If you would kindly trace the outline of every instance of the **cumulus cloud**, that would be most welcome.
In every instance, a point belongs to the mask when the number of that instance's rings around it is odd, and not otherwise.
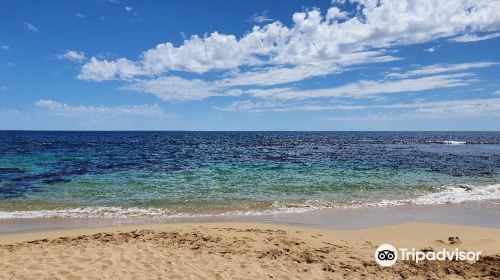
[[[83,19],[87,16],[85,14],[81,13],[77,13],[76,12],[75,17],[82,19]]]
[[[500,37],[500,32],[496,32],[498,33],[484,34],[485,35],[476,34],[465,34],[451,39],[452,41],[459,42],[472,42],[486,40],[495,38]]]
[[[75,50],[70,50],[65,53],[58,55],[57,58],[61,60],[67,60],[75,62],[81,62],[85,60],[86,58],[84,52],[74,51]]]
[[[163,110],[159,106],[146,104],[142,105],[109,107],[107,106],[74,106],[52,100],[39,100],[35,102],[35,106],[45,110],[49,113],[54,115],[78,117],[85,116],[99,117],[106,116],[133,116],[156,117],[164,116],[165,114]]]
[[[84,65],[81,72],[77,77],[83,80],[87,80],[91,79],[95,81],[113,80],[118,78],[123,79],[129,79],[137,75],[141,74],[141,69],[137,68],[133,63],[126,59],[121,58],[114,61],[102,60],[92,57],[89,62]]]
[[[26,22],[25,21],[24,25],[27,30],[33,32],[37,32],[39,31],[37,27],[30,23]]]
[[[391,73],[385,77],[400,81],[389,80],[361,81],[334,88],[305,91],[291,87],[292,83],[315,77],[336,74],[369,63],[380,63],[397,60],[395,49],[400,46],[427,42],[441,38],[457,38],[466,34],[481,34],[494,32],[500,28],[500,14],[494,11],[500,10],[500,1],[477,1],[457,0],[443,1],[423,0],[417,2],[413,0],[353,1],[357,8],[352,14],[333,6],[323,13],[317,8],[293,14],[291,26],[287,26],[278,21],[270,22],[263,26],[255,26],[241,37],[215,32],[202,36],[193,35],[177,45],[167,41],[141,53],[138,59],[120,58],[109,60],[93,57],[81,68],[78,79],[95,81],[122,80],[126,82],[122,89],[151,93],[165,100],[197,100],[213,96],[247,94],[266,98],[273,97],[277,99],[335,97],[371,98],[384,92],[417,91],[466,85],[474,82],[475,78],[466,73],[449,75],[439,74],[488,66],[439,65],[432,69],[421,69],[412,73]],[[268,21],[264,13],[259,18],[254,15],[254,19]],[[413,77],[419,75],[435,75],[431,77]],[[178,72],[188,73],[189,79]]]
[[[270,18],[267,15],[268,10],[267,12],[267,10],[259,14],[255,14],[247,20],[247,22],[262,23],[272,21],[274,20]]]
[[[0,49],[5,50],[10,50],[10,46],[8,45],[0,45]]]
[[[125,9],[127,12],[132,12],[133,10],[133,8],[129,6],[126,6]]]
[[[326,19],[329,20],[336,20],[347,19],[349,14],[347,12],[343,11],[336,7],[332,7],[327,10]]]
[[[302,65],[315,61],[329,61],[334,62],[343,54],[408,44],[427,42],[434,39],[459,35],[464,32],[477,31],[486,31],[498,28],[500,21],[500,15],[494,11],[500,9],[500,1],[479,1],[473,2],[461,0],[441,1],[408,1],[392,0],[374,4],[370,1],[363,1],[359,14],[339,23],[330,19],[348,16],[339,10],[332,10],[324,16],[316,9],[305,12],[295,13],[292,18],[294,24],[289,28],[276,21],[262,27],[254,27],[252,31],[240,38],[215,32],[203,37],[193,36],[177,47],[170,43],[161,44],[143,53],[140,60],[127,62],[140,70],[137,75],[155,75],[174,70],[202,73],[212,70],[232,69],[244,66],[252,66],[268,64],[281,65],[289,64]],[[94,76],[101,78],[99,71],[99,60],[95,60],[82,70],[82,76],[92,80]],[[118,67],[110,79],[118,76],[121,71]],[[120,63],[116,60],[107,63]]]

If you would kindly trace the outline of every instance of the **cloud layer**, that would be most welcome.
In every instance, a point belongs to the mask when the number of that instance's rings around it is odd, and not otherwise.
[[[487,98],[483,99],[456,100],[436,101],[421,101],[410,103],[382,104],[374,105],[326,104],[318,102],[295,102],[271,100],[253,101],[237,101],[227,106],[216,109],[224,111],[238,111],[254,113],[268,112],[309,111],[324,111],[349,112],[348,116],[336,117],[332,117],[327,119],[336,120],[369,121],[386,120],[401,120],[457,118],[486,117],[500,117],[500,98]],[[383,109],[383,113],[379,113],[380,109]]]
[[[76,117],[83,117],[81,116],[92,117],[117,116],[134,116],[157,117],[164,116],[165,114],[163,110],[156,105],[152,105],[144,104],[146,105],[123,106],[112,107],[104,106],[74,106],[52,100],[37,100],[34,105],[54,115]]]
[[[479,99],[455,102],[450,101],[404,104],[363,106],[331,104],[348,99],[368,99],[375,101],[399,93],[408,93],[472,85],[479,81],[477,76],[470,71],[499,65],[497,61],[482,61],[456,64],[444,63],[420,66],[413,66],[409,69],[386,72],[378,78],[365,79],[321,88],[301,87],[299,83],[312,78],[338,74],[361,66],[401,60],[397,50],[403,46],[424,43],[443,38],[450,42],[469,42],[490,39],[500,36],[500,1],[466,0],[435,1],[431,0],[388,0],[384,1],[366,0],[353,1],[357,8],[349,11],[343,10],[344,5],[336,3],[326,11],[312,9],[292,14],[292,24],[288,26],[268,18],[266,12],[254,15],[250,20],[258,25],[241,37],[215,32],[202,37],[194,35],[177,45],[167,42],[142,52],[137,59],[123,57],[111,60],[92,57],[86,61],[78,75],[78,79],[94,81],[121,80],[123,84],[119,89],[152,94],[165,101],[189,101],[222,96],[239,96],[250,100],[241,100],[215,108],[225,111],[241,111],[254,112],[303,110],[308,111],[373,109],[396,110],[406,109],[412,111],[404,114],[409,118],[429,115],[451,116],[460,112],[473,116],[476,112],[498,114],[499,101],[495,99]],[[82,61],[86,59],[82,52],[81,59],[68,51],[66,59]],[[438,45],[425,50],[432,53],[438,49]]]
[[[456,37],[450,40],[457,42],[472,42],[485,40],[492,39],[499,37],[500,37],[500,32],[495,32],[497,33],[483,34],[466,34]]]

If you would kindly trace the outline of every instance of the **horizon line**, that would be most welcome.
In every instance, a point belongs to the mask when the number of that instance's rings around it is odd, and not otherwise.
[[[60,129],[62,130],[28,129],[0,129],[0,132],[500,132],[500,130],[68,130]]]

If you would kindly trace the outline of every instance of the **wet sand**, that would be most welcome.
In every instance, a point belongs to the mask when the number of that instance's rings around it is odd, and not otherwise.
[[[382,207],[351,209],[323,209],[304,212],[253,216],[227,216],[207,218],[164,219],[142,218],[108,219],[31,219],[0,220],[0,279],[285,279],[399,279],[403,278],[424,279],[442,278],[447,279],[500,279],[500,205],[496,202],[483,202],[442,205]],[[416,264],[410,261],[398,261],[393,267],[383,268],[376,263],[374,257],[375,248],[384,242],[399,247],[439,251],[443,248],[450,250],[479,251],[483,254],[478,262],[454,261],[427,261]],[[447,237],[458,237],[461,241],[452,245]]]
[[[222,223],[245,222],[254,223],[277,224],[324,229],[345,230],[366,228],[412,222],[438,223],[485,227],[500,228],[500,202],[491,201],[473,202],[456,204],[434,205],[414,205],[336,209],[321,209],[295,213],[283,213],[267,215],[235,215],[203,217],[167,218],[136,217],[130,218],[51,218],[29,219],[0,219],[0,235],[10,233],[60,229],[73,229],[138,225],[147,224],[194,223]]]

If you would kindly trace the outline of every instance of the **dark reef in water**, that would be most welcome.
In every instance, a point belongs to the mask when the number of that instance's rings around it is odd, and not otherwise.
[[[405,170],[418,170],[458,177],[492,176],[500,172],[500,132],[494,132],[48,132],[0,131],[0,199],[20,197],[26,192],[40,192],[52,185],[68,183],[82,176],[87,176],[134,170],[147,174],[158,172],[173,174],[183,171],[193,171],[194,175],[202,168],[218,171],[222,167],[243,164],[251,171],[260,172],[260,168],[282,171],[298,170],[306,175],[315,176],[314,168],[335,172],[366,172],[373,171],[390,173]]]

